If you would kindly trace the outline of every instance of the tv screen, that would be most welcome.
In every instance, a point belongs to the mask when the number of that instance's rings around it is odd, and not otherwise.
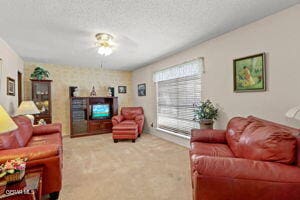
[[[94,104],[96,105],[92,105],[92,119],[102,119],[109,118],[110,116],[110,109],[109,104]]]

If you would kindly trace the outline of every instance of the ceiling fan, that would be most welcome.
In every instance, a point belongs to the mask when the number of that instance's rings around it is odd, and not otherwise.
[[[96,45],[96,46],[100,48],[98,48],[98,53],[101,55],[105,56],[109,56],[113,51],[113,47],[114,45],[112,41],[113,40],[113,36],[107,33],[97,33],[95,36],[97,40]]]

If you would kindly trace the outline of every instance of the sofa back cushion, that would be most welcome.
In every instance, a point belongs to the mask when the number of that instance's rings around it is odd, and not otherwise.
[[[235,117],[230,120],[227,126],[226,138],[227,142],[231,149],[237,157],[239,150],[239,141],[242,134],[244,130],[249,124],[250,122],[245,118],[239,117]]]
[[[143,108],[141,107],[123,107],[121,110],[121,115],[124,116],[125,119],[128,120],[134,120],[136,116],[143,114]]]
[[[238,156],[241,157],[251,159],[253,160],[270,161],[278,162],[288,164],[292,164],[295,160],[295,155],[296,141],[294,136],[290,133],[284,130],[278,128],[274,126],[267,125],[267,126],[259,122],[252,122],[247,126],[242,135],[239,142],[239,149]]]
[[[287,128],[278,124],[261,121],[253,118],[233,118],[229,123],[227,129],[226,137],[229,145],[235,156],[254,160],[269,161],[282,163],[289,164],[293,164],[296,158],[296,148],[297,142],[295,137],[291,131]]]
[[[290,133],[294,136],[296,137],[296,154],[296,158],[295,162],[300,168],[300,129],[295,128],[287,126],[273,122],[262,119],[252,116],[248,116],[247,119],[252,122],[257,121],[258,121],[266,125],[271,125],[281,129]]]
[[[2,134],[0,134],[0,150],[11,149],[19,148],[20,147],[17,139],[15,136],[15,131],[11,131],[13,132],[9,132]]]
[[[16,137],[19,144],[19,146],[23,147],[26,146],[32,136],[33,128],[30,119],[24,116],[18,116],[13,118],[14,122],[17,124],[18,128],[15,132],[14,130],[15,137]]]

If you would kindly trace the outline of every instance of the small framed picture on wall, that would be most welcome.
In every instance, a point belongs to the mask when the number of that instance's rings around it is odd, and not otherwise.
[[[138,96],[146,96],[146,84],[144,83],[142,84],[138,84]]]
[[[14,96],[15,96],[15,80],[13,78],[7,77],[7,95]]]
[[[127,87],[125,86],[118,86],[118,93],[127,93]]]

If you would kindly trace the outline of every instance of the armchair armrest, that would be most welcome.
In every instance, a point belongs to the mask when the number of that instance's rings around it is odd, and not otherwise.
[[[7,161],[8,160],[19,158],[26,158],[29,160],[27,161],[37,160],[50,157],[59,155],[60,149],[59,145],[43,145],[45,146],[40,146],[26,147],[14,149],[2,150],[0,152],[0,163],[3,163]]]
[[[144,115],[143,114],[139,114],[141,115],[137,115],[135,118],[135,121],[138,125],[138,133],[141,134],[143,130],[144,122]]]
[[[59,123],[55,123],[51,124],[37,126],[34,126],[33,129],[33,135],[40,135],[56,133],[58,132],[61,133],[62,125]]]
[[[124,117],[121,115],[116,115],[118,116],[113,116],[112,118],[112,122],[114,126],[118,124],[124,120]]]
[[[227,143],[226,136],[226,130],[216,130],[204,129],[206,130],[198,129],[192,129],[191,134],[191,138],[190,142],[196,142],[213,143]]]
[[[144,115],[142,114],[138,115],[135,117],[135,121],[137,122],[140,121],[144,121]]]
[[[215,177],[235,179],[262,180],[263,181],[283,182],[296,183],[300,183],[300,168],[295,166],[272,162],[268,162],[251,160],[239,158],[216,157],[208,156],[192,156],[193,168],[192,170],[194,175]]]

